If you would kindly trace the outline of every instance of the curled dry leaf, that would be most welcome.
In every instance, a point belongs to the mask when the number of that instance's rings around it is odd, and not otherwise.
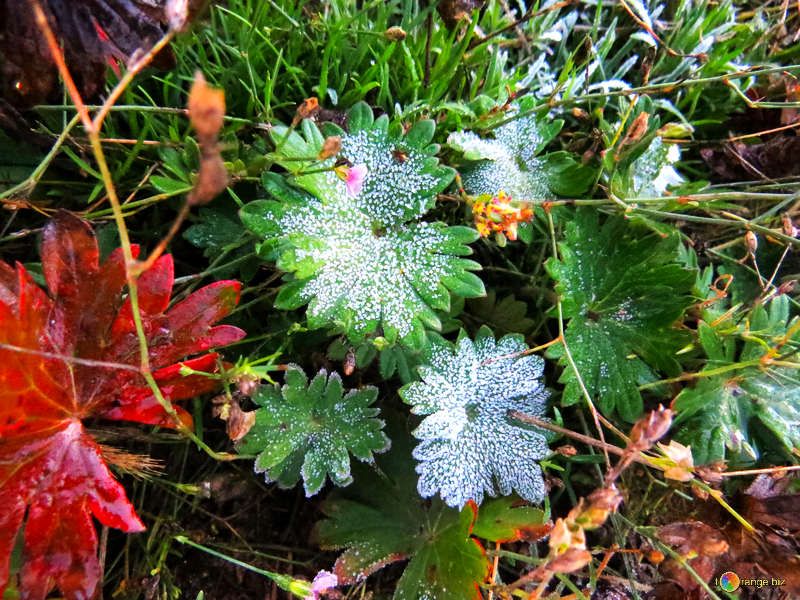
[[[250,430],[255,423],[256,411],[243,411],[238,400],[235,396],[229,397],[225,395],[219,395],[214,400],[214,408],[212,412],[213,416],[217,417],[226,422],[226,432],[231,441],[235,442],[241,440]]]
[[[228,174],[221,156],[217,137],[223,126],[225,110],[225,96],[223,90],[210,87],[201,72],[198,71],[189,94],[188,107],[190,121],[196,132],[200,149],[200,165],[196,182],[187,199],[190,205],[207,204],[228,186]]]
[[[592,557],[590,552],[586,549],[576,548],[572,547],[563,553],[555,557],[547,563],[547,568],[550,573],[569,573],[574,572],[582,568],[591,562]]]
[[[201,72],[197,71],[188,97],[188,109],[190,121],[200,139],[216,139],[223,125],[226,104],[223,90],[214,88],[208,85],[204,76]]]
[[[308,97],[298,107],[292,122],[292,127],[297,126],[303,119],[310,119],[316,116],[320,111],[319,100],[315,97]]]
[[[384,33],[384,35],[389,41],[396,42],[404,41],[407,36],[407,32],[398,26],[391,26]]]
[[[698,556],[712,557],[721,555],[727,551],[729,546],[723,534],[718,530],[700,521],[690,521],[686,522],[672,523],[658,528],[658,537],[665,543],[673,547],[684,557],[691,558]]]
[[[664,407],[660,404],[657,409],[650,412],[644,417],[635,423],[631,430],[629,447],[634,444],[644,449],[650,448],[653,444],[666,434],[672,423],[673,411]]]
[[[485,4],[485,0],[440,0],[437,5],[437,11],[447,27],[451,29],[457,26],[461,21],[470,22],[472,12],[480,8]]]
[[[102,450],[82,424],[87,419],[121,420],[172,427],[177,425],[155,398],[139,370],[139,346],[129,297],[124,296],[126,276],[122,249],[116,250],[101,264],[96,240],[88,223],[62,211],[44,227],[41,255],[47,292],[38,286],[22,265],[0,264],[0,497],[0,596],[9,582],[10,557],[20,531],[24,531],[18,587],[22,598],[43,599],[56,586],[68,600],[94,597],[101,572],[93,516],[104,525],[128,532],[141,532],[145,527],[103,459],[110,453]],[[211,326],[229,313],[239,300],[240,283],[224,280],[203,288],[169,308],[173,283],[173,258],[166,254],[138,278],[139,304],[153,376],[167,402],[189,398],[216,388],[217,380],[206,375],[181,376],[182,367],[207,373],[216,370],[218,356],[204,351],[239,340],[245,333],[234,326]],[[192,423],[188,412],[175,407],[184,426]]]
[[[318,160],[324,160],[334,157],[340,152],[342,144],[341,136],[329,136],[325,138],[322,148],[318,154]]]
[[[649,122],[649,113],[641,111],[633,121],[627,131],[624,137],[620,143],[618,152],[641,140],[647,131]]]

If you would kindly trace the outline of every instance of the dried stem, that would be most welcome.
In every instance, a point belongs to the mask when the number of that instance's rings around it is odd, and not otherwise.
[[[144,328],[138,298],[137,276],[141,273],[133,256],[132,248],[122,209],[102,147],[100,129],[107,114],[138,72],[145,68],[154,57],[174,36],[174,31],[170,31],[139,59],[132,66],[100,109],[94,120],[90,118],[87,108],[65,62],[64,56],[38,0],[29,0],[35,14],[37,24],[46,39],[49,50],[71,98],[75,105],[91,145],[93,155],[98,166],[118,231],[125,264],[129,299],[139,347],[140,373],[147,383],[158,403],[173,421],[177,429],[192,440],[198,447],[217,460],[231,460],[238,457],[225,453],[217,453],[196,436],[193,431],[184,425],[172,404],[165,398],[153,376],[150,368],[148,342]]]

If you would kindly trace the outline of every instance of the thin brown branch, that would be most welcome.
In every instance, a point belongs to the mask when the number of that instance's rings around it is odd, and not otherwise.
[[[67,363],[100,368],[110,368],[131,371],[141,373],[140,367],[122,363],[95,360],[75,357],[75,356],[32,349],[5,343],[0,343],[0,349],[18,353],[27,354],[49,359],[59,360]]]
[[[34,13],[36,24],[45,39],[52,58],[64,82],[66,88],[76,108],[82,122],[87,132],[93,130],[93,124],[86,106],[76,85],[67,67],[63,53],[48,21],[47,17],[38,0],[29,0],[31,6]]]

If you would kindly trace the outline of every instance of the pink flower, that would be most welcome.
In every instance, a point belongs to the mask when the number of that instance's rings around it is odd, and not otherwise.
[[[349,195],[356,196],[361,192],[368,170],[366,164],[359,164],[351,167],[343,166],[334,168],[334,170],[339,178],[345,181],[346,188]]]
[[[337,576],[329,571],[322,570],[317,573],[312,582],[310,592],[303,600],[318,600],[321,593],[334,588],[337,586],[338,582]]]

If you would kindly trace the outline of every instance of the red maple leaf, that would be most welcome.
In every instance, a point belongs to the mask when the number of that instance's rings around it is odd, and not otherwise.
[[[130,533],[144,530],[124,490],[107,468],[102,449],[87,432],[82,421],[91,418],[132,421],[170,427],[176,425],[153,396],[139,370],[140,356],[130,302],[125,295],[125,265],[120,248],[100,264],[97,242],[87,222],[62,211],[43,229],[42,266],[49,293],[40,288],[20,264],[13,268],[0,260],[0,597],[8,583],[10,557],[24,522],[19,590],[23,599],[43,599],[56,586],[68,600],[95,597],[100,575],[93,515],[101,523]],[[240,283],[223,281],[208,285],[168,309],[174,279],[172,257],[162,256],[138,281],[140,311],[148,342],[150,366],[164,396],[171,401],[192,397],[217,387],[217,380],[200,375],[181,376],[182,364],[197,371],[214,372],[218,356],[211,352],[183,361],[187,357],[242,339],[244,331],[228,325],[211,327],[239,302]],[[183,409],[175,408],[187,425],[192,420]]]

